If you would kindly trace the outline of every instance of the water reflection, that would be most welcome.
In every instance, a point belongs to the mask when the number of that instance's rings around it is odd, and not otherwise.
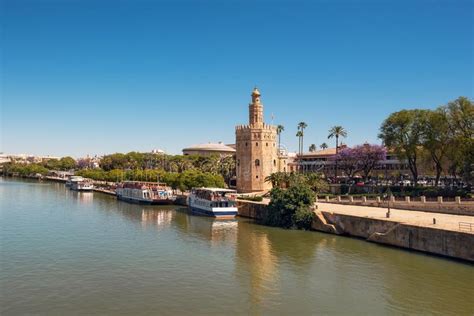
[[[253,225],[245,221],[240,221],[238,227],[236,254],[235,274],[237,279],[244,287],[250,289],[248,294],[250,306],[253,308],[263,307],[266,297],[279,294],[279,279],[277,255],[273,251],[271,243],[266,232],[259,230],[257,225]],[[252,310],[251,313],[259,312],[256,310]]]
[[[237,219],[229,220],[220,220],[209,217],[201,216],[191,215],[186,208],[180,208],[174,213],[173,222],[174,227],[184,234],[182,236],[189,238],[198,238],[204,241],[209,242],[211,246],[224,245],[235,245],[237,237],[238,221]]]
[[[79,203],[82,204],[93,204],[94,194],[93,192],[81,192],[70,190],[69,191],[67,194],[69,195]]]

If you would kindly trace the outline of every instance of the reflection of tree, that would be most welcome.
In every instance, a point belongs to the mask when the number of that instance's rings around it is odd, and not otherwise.
[[[326,239],[319,234],[316,234],[312,232],[297,230],[291,230],[283,232],[279,229],[272,228],[267,230],[267,237],[274,254],[280,259],[284,259],[289,261],[299,269],[306,265],[309,270],[311,264],[314,260],[315,251],[319,243]]]

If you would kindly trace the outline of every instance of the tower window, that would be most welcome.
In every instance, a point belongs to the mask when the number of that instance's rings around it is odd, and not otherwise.
[[[258,142],[256,142],[256,146],[258,146]]]
[[[246,142],[245,145],[246,146],[249,144]]]
[[[276,160],[273,160],[273,163],[275,167],[276,165]]]
[[[259,177],[257,174],[256,178],[258,179]]]
[[[268,147],[268,143],[266,143],[267,148]]]
[[[260,160],[258,159],[255,160],[255,165],[256,167],[260,166]]]

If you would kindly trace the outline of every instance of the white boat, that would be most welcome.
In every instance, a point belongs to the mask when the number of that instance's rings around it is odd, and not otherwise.
[[[81,176],[68,176],[66,183],[65,182],[66,187],[71,187],[73,182],[76,181],[82,181],[85,179]]]
[[[233,218],[237,215],[238,212],[236,204],[236,191],[231,189],[211,188],[194,188],[188,198],[188,206],[192,213],[224,219]]]
[[[161,183],[152,182],[130,181],[124,181],[118,185],[116,189],[116,193],[117,199],[122,200],[129,202],[143,204],[165,205],[169,204],[173,204],[176,199],[176,197],[171,188]]]
[[[81,177],[83,179],[72,179],[71,182],[70,189],[76,191],[92,191],[94,187],[92,182],[89,180],[84,179]]]

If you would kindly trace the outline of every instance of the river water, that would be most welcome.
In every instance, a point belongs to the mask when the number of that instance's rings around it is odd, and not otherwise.
[[[313,232],[293,231],[261,226],[249,220],[221,221],[189,215],[185,209],[175,207],[141,206],[116,201],[113,197],[97,193],[80,193],[69,191],[63,184],[0,179],[1,238],[0,315],[30,314],[134,314],[190,315],[231,314],[335,314],[368,315],[407,314],[474,315],[474,265],[378,245],[355,239]]]

